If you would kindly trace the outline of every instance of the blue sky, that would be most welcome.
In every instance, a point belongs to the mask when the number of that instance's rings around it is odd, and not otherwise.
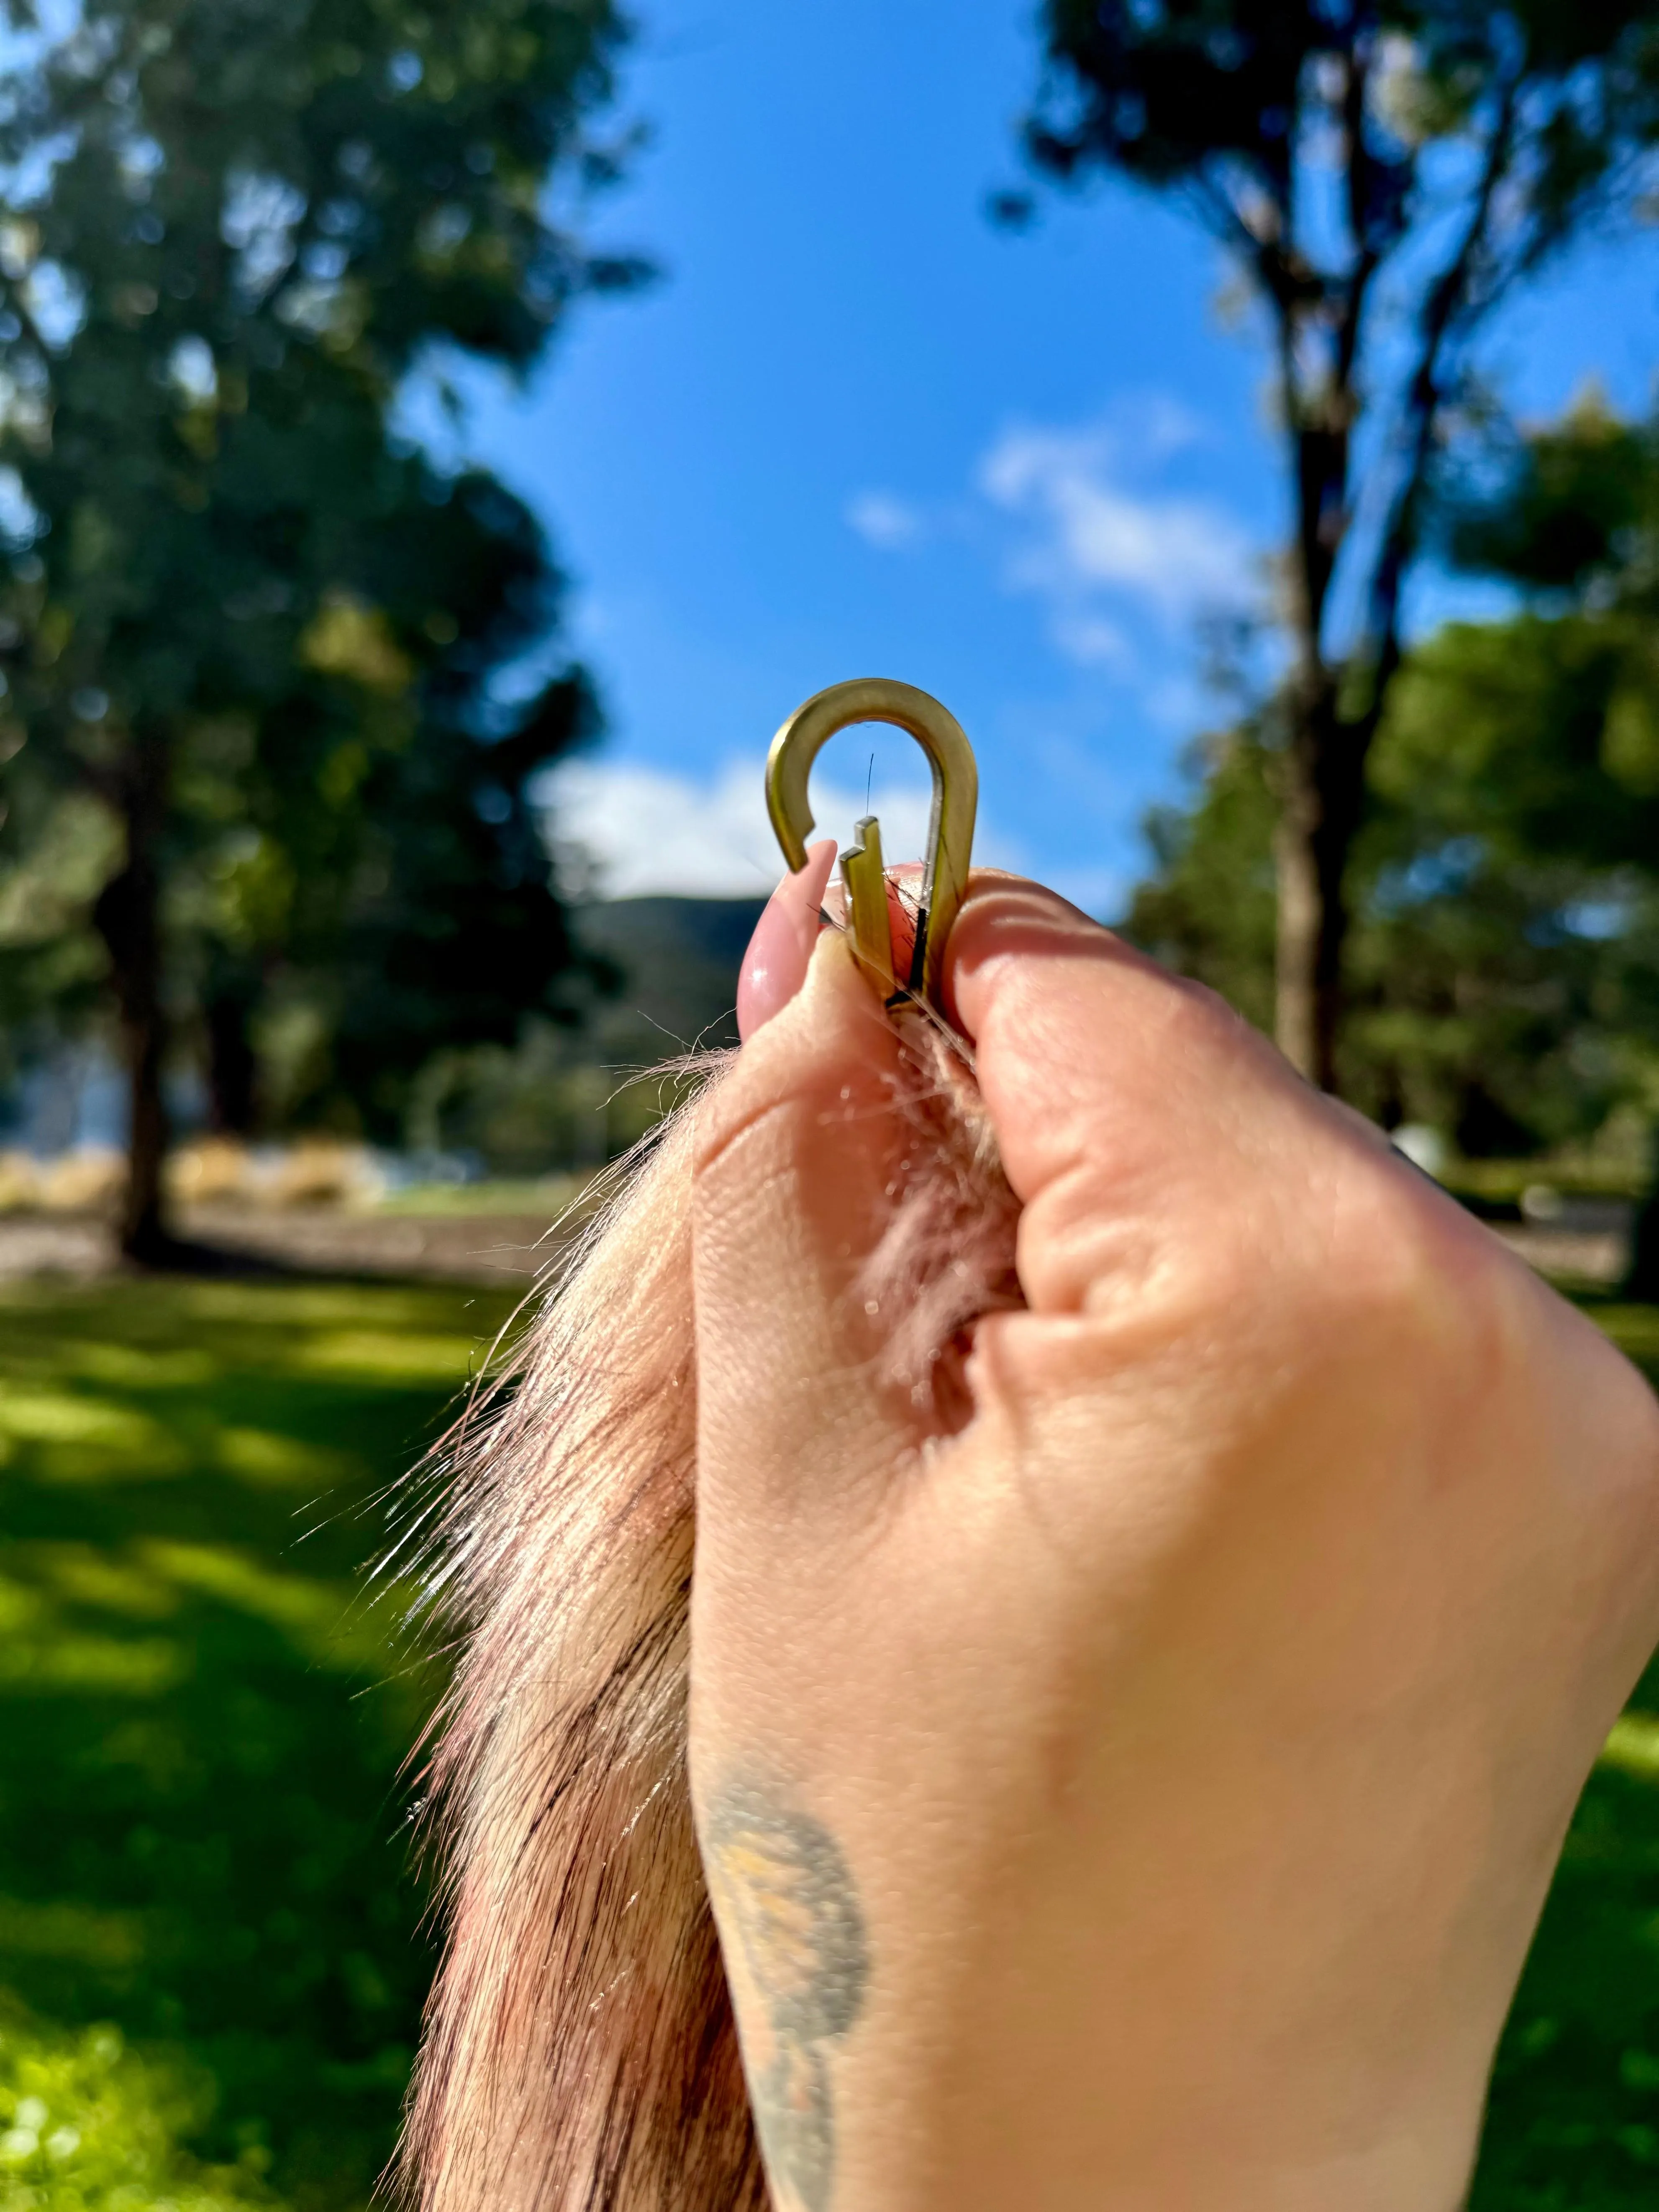
[[[542,511],[572,580],[571,631],[607,702],[608,740],[559,785],[563,828],[587,841],[611,890],[760,891],[780,867],[760,804],[760,768],[771,731],[802,697],[842,676],[892,674],[937,692],[969,729],[982,764],[981,858],[1030,869],[1098,912],[1111,913],[1139,869],[1141,813],[1176,787],[1181,749],[1217,712],[1196,684],[1199,617],[1254,594],[1282,512],[1258,348],[1218,307],[1223,273],[1212,248],[1176,217],[1127,190],[1045,204],[1036,230],[1010,237],[985,219],[987,193],[1021,179],[1013,129],[1036,71],[1029,0],[645,0],[618,111],[652,129],[628,186],[605,202],[595,233],[657,259],[662,281],[634,299],[586,303],[527,393],[478,386],[466,441]],[[1552,412],[1594,370],[1623,405],[1645,405],[1659,352],[1659,234],[1593,244],[1497,329],[1491,365],[1517,405]],[[901,737],[849,732],[827,754],[813,787],[821,826],[844,838],[872,786],[891,856],[915,848],[924,781],[919,757]]]

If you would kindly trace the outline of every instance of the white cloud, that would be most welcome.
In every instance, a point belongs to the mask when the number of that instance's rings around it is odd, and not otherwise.
[[[1097,612],[1071,605],[1061,605],[1052,613],[1050,626],[1052,636],[1067,658],[1082,665],[1124,667],[1133,664],[1133,647],[1121,626]]]
[[[757,896],[770,891],[783,872],[783,861],[764,808],[763,758],[729,760],[709,781],[640,763],[580,759],[561,765],[545,780],[553,831],[557,840],[581,847],[593,862],[603,896],[622,897],[661,893],[707,896]],[[928,802],[926,789],[878,789],[869,795],[814,780],[812,802],[821,833],[848,842],[855,820],[870,811],[879,817],[884,854],[890,861],[920,857],[927,831]]]
[[[1160,478],[1173,457],[1205,441],[1206,425],[1173,395],[1152,392],[1118,399],[1101,419],[1080,425],[1013,422],[994,441],[977,465],[971,501],[919,503],[888,489],[866,489],[847,504],[843,519],[867,544],[887,553],[952,538],[994,550],[1005,589],[1033,596],[1045,606],[1052,642],[1074,665],[1113,670],[1121,680],[1141,681],[1175,644],[1188,650],[1192,623],[1203,613],[1245,611],[1261,596],[1260,550],[1237,516],[1213,498],[1164,489]]]
[[[868,490],[854,495],[845,510],[845,519],[850,527],[873,546],[883,550],[897,550],[915,544],[925,532],[924,519],[915,507],[885,490]]]
[[[979,468],[979,488],[994,506],[1024,525],[1024,535],[1010,556],[1006,575],[1012,588],[1035,592],[1049,603],[1056,641],[1073,659],[1099,660],[1121,653],[1121,626],[1099,603],[1139,600],[1168,623],[1190,618],[1207,606],[1239,606],[1252,598],[1255,581],[1253,543],[1237,520],[1212,501],[1139,489],[1133,481],[1149,459],[1158,459],[1193,435],[1186,418],[1168,408],[1134,425],[1133,435],[1109,425],[1063,429],[1018,424],[1001,434]]]
[[[1173,393],[1152,390],[1121,396],[1110,409],[1110,419],[1125,448],[1145,459],[1161,460],[1179,451],[1205,441],[1209,432],[1204,420]]]

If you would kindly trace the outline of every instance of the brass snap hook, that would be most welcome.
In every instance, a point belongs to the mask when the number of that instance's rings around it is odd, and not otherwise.
[[[972,748],[957,720],[938,701],[919,689],[888,679],[866,678],[836,684],[810,698],[781,726],[771,744],[765,775],[769,817],[792,873],[806,865],[805,839],[815,824],[807,794],[811,768],[823,744],[842,729],[860,722],[882,722],[903,729],[917,741],[928,758],[933,783],[932,808],[910,971],[902,984],[896,975],[878,822],[872,815],[857,823],[854,842],[842,857],[842,872],[848,892],[853,951],[867,977],[889,1006],[919,994],[939,1009],[945,950],[968,879],[977,803],[977,770]]]

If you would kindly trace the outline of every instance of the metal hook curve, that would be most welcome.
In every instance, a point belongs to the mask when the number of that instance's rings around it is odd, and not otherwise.
[[[939,701],[915,687],[889,679],[860,678],[834,684],[806,701],[781,726],[769,747],[765,781],[769,817],[791,872],[806,865],[805,839],[815,824],[807,794],[811,769],[822,746],[842,729],[860,722],[883,722],[902,729],[917,741],[930,762],[933,799],[910,972],[902,985],[896,976],[878,819],[870,815],[858,823],[855,841],[841,859],[849,902],[853,950],[866,974],[889,1003],[918,994],[939,1006],[945,949],[967,883],[977,805],[977,770],[972,747],[957,721]]]

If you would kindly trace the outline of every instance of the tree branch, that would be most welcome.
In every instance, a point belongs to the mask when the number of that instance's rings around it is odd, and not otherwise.
[[[1351,386],[1364,309],[1370,286],[1382,257],[1373,240],[1366,216],[1373,167],[1364,138],[1364,112],[1370,67],[1356,40],[1349,52],[1343,104],[1343,122],[1349,227],[1356,258],[1345,289],[1344,307],[1337,330],[1334,381],[1339,392],[1346,393]]]
[[[1418,507],[1432,454],[1433,437],[1445,396],[1440,368],[1446,344],[1468,301],[1470,284],[1488,231],[1495,195],[1512,162],[1520,86],[1526,67],[1522,56],[1504,88],[1468,222],[1454,256],[1431,289],[1424,310],[1419,357],[1408,386],[1405,410],[1409,437],[1407,463],[1383,532],[1370,592],[1370,629],[1376,653],[1370,699],[1364,714],[1351,726],[1362,744],[1368,744],[1379,722],[1387,690],[1401,659],[1400,618],[1404,574],[1413,547]],[[1490,307],[1494,294],[1480,302],[1480,313]]]
[[[1207,173],[1200,173],[1190,188],[1200,221],[1222,244],[1250,267],[1261,289],[1276,308],[1289,309],[1300,302],[1308,290],[1309,271],[1297,266],[1297,257],[1284,244],[1285,210],[1278,209],[1282,234],[1279,240],[1263,239],[1249,227],[1230,194]]]

